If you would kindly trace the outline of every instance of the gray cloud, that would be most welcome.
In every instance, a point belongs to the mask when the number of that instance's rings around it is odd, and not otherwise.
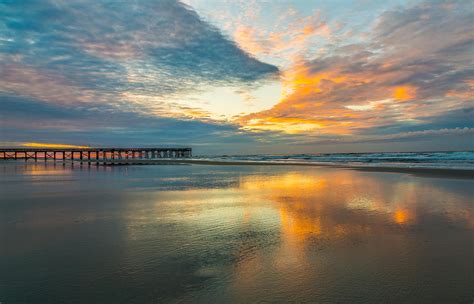
[[[256,146],[260,136],[239,132],[237,125],[221,124],[196,120],[187,120],[147,115],[125,110],[120,112],[112,111],[107,105],[97,106],[93,108],[85,107],[68,108],[54,104],[49,104],[36,100],[20,97],[0,94],[1,105],[0,110],[0,143],[31,142],[53,142],[97,146],[162,146],[171,145],[175,146],[188,145],[193,146],[196,153],[231,153],[237,146],[244,149],[250,145]]]
[[[5,2],[0,5],[0,36],[2,40],[0,47],[1,65],[13,64],[66,79],[69,84],[85,89],[106,93],[130,92],[163,95],[195,90],[199,85],[215,83],[248,83],[276,74],[279,70],[274,66],[260,62],[241,50],[214,27],[208,24],[189,8],[175,0],[143,1],[122,2],[112,1],[15,1]],[[15,81],[24,81],[20,72]],[[8,88],[0,87],[3,91]]]
[[[97,1],[86,0],[62,1],[5,1],[0,4],[0,140],[7,142],[36,140],[100,145],[119,144],[145,145],[187,143],[210,147],[220,140],[224,142],[253,142],[252,137],[240,134],[235,125],[217,123],[201,117],[201,121],[172,116],[169,110],[196,110],[191,107],[177,104],[169,101],[207,86],[258,86],[260,81],[278,75],[277,67],[259,61],[243,51],[217,29],[202,19],[189,7],[175,0]],[[134,96],[145,96],[145,100],[139,100]]]

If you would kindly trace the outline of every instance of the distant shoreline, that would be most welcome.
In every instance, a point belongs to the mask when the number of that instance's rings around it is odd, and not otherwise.
[[[209,160],[187,159],[133,159],[125,160],[117,160],[109,161],[107,165],[113,166],[122,165],[169,165],[182,164],[209,165],[232,166],[296,166],[319,167],[337,168],[364,171],[381,172],[404,173],[426,176],[440,177],[463,178],[474,179],[474,170],[468,169],[439,168],[407,167],[364,166],[352,165],[315,163],[295,162],[284,162],[254,161],[231,161]]]

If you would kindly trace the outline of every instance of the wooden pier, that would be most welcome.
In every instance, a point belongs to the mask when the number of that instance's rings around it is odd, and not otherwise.
[[[97,165],[120,164],[122,159],[125,164],[127,160],[154,159],[165,159],[188,158],[192,156],[192,148],[0,148],[0,160],[25,160],[23,161],[33,160],[37,162],[38,160],[51,161],[76,161],[81,163],[93,164]]]

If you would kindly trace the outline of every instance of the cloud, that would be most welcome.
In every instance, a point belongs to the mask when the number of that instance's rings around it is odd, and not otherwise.
[[[327,21],[323,19],[319,10],[307,16],[302,16],[297,12],[291,9],[286,9],[286,13],[279,16],[277,24],[286,23],[284,27],[275,26],[270,29],[261,29],[254,25],[247,24],[255,18],[239,20],[234,24],[233,37],[239,46],[251,54],[259,58],[278,58],[280,62],[282,59],[290,62],[302,54],[308,51],[309,46],[316,38],[321,38],[327,41],[332,39],[333,35],[333,31]]]
[[[449,6],[439,3],[425,3],[408,7],[400,7],[384,12],[375,22],[370,35],[364,42],[334,45],[330,53],[310,60],[302,60],[282,73],[287,95],[276,105],[270,109],[241,117],[239,121],[243,129],[257,131],[278,131],[289,134],[300,134],[312,137],[363,136],[371,133],[386,134],[387,130],[395,130],[395,126],[411,130],[428,125],[435,130],[442,128],[442,117],[448,113],[460,115],[460,110],[468,108],[473,102],[472,94],[474,74],[473,64],[474,36],[472,29],[474,13],[469,2],[456,2]],[[463,120],[453,127],[465,128],[467,121]]]
[[[36,141],[41,137],[46,142],[58,142],[92,144],[128,143],[133,144],[171,143],[184,142],[206,145],[220,138],[224,141],[242,137],[234,125],[214,122],[209,113],[193,102],[181,102],[186,97],[214,87],[231,87],[245,91],[279,75],[278,68],[255,59],[217,29],[201,18],[188,6],[174,0],[147,1],[143,0],[122,2],[112,1],[59,1],[48,0],[44,1],[8,1],[0,3],[0,95],[1,141]],[[253,139],[241,138],[242,143]],[[234,131],[234,137],[228,135]]]
[[[224,154],[265,153],[276,144],[287,144],[291,139],[272,132],[260,133],[244,132],[235,124],[223,124],[211,120],[205,121],[200,120],[158,116],[146,113],[123,109],[117,111],[107,105],[100,105],[76,107],[66,107],[29,98],[0,94],[1,105],[0,110],[0,145],[7,146],[31,142],[39,142],[69,144],[93,146],[164,146],[168,145],[177,146],[185,145],[192,146],[196,154]]]
[[[192,9],[174,0],[144,1],[127,2],[105,1],[10,1],[0,4],[0,69],[7,72],[1,76],[0,91],[40,98],[48,102],[64,103],[98,101],[114,103],[125,92],[144,95],[161,96],[179,95],[198,90],[201,85],[241,85],[250,84],[278,73],[278,69],[274,66],[258,61],[240,49],[217,29],[201,19]],[[56,87],[54,94],[50,94],[50,86]],[[87,96],[78,97],[84,90]],[[28,88],[34,82],[34,88]],[[60,87],[64,87],[62,96]]]
[[[390,142],[402,142],[419,141],[434,138],[444,138],[466,136],[474,136],[474,128],[463,127],[465,128],[454,128],[432,129],[428,130],[404,132],[385,135],[361,136],[346,138],[341,138],[325,139],[310,141],[302,141],[298,144],[312,145],[319,144],[331,144],[335,143],[354,144],[377,143]]]
[[[185,142],[219,149],[217,143],[243,149],[293,145],[305,142],[320,143],[351,142],[351,138],[369,142],[383,142],[432,137],[466,136],[460,131],[438,131],[473,129],[472,94],[474,87],[474,35],[472,30],[473,10],[469,2],[431,2],[391,8],[377,4],[384,9],[369,27],[360,26],[360,20],[336,20],[313,8],[303,14],[280,3],[277,10],[287,12],[273,19],[272,10],[260,5],[258,11],[252,10],[253,4],[231,24],[227,35],[199,16],[191,7],[174,0],[116,2],[112,1],[47,1],[9,1],[0,3],[0,123],[1,141],[37,141],[38,136],[50,142],[90,144],[137,143],[172,143]],[[267,27],[251,23],[265,13]],[[282,68],[259,61],[263,59],[281,64]],[[284,90],[280,102],[276,103],[281,86]],[[244,113],[233,122],[230,117],[236,113]]]
[[[168,117],[161,117],[133,111],[114,111],[107,105],[98,105],[94,107],[77,107],[71,108],[22,97],[0,94],[1,105],[0,110],[0,144],[7,145],[35,142],[70,144],[89,146],[162,146],[171,145],[175,146],[190,145],[195,148],[195,153],[230,153],[244,150],[251,146],[256,146],[259,140],[259,136],[240,132],[237,125],[216,123],[211,121],[205,121]]]

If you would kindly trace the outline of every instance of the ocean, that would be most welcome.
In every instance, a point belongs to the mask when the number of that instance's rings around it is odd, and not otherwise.
[[[204,159],[226,161],[260,161],[280,163],[314,163],[356,166],[381,167],[408,168],[438,168],[470,170],[474,170],[474,151],[465,151],[461,152],[389,152],[367,153],[327,153],[305,154],[274,155],[270,154],[248,155],[240,155],[232,156],[228,155],[214,156],[198,156],[194,158]]]

